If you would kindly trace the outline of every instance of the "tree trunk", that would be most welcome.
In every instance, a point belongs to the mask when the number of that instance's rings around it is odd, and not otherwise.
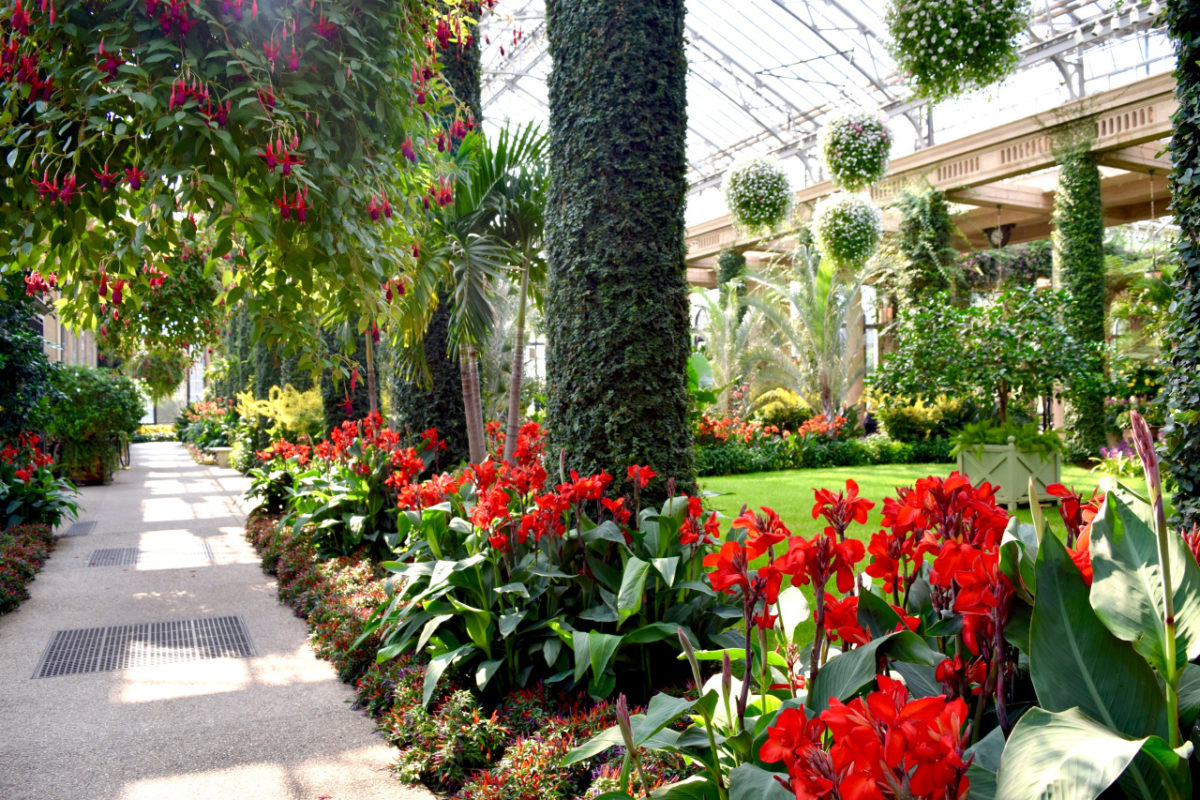
[[[522,258],[523,266],[519,293],[515,337],[515,343],[510,383],[507,428],[504,452],[504,461],[512,461],[520,426],[520,398],[523,376],[524,355],[523,351],[529,276],[529,268],[528,259]]]
[[[471,463],[480,463],[484,460],[486,452],[482,414],[479,373],[475,348],[464,346],[460,358],[460,372],[463,390],[463,398],[468,440],[469,459]]]
[[[369,399],[369,413],[374,414],[379,411],[378,406],[377,380],[374,359],[372,334],[369,332],[365,334],[366,372],[366,376]]]

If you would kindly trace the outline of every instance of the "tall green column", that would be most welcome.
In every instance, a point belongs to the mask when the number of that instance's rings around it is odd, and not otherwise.
[[[694,485],[685,372],[689,349],[688,288],[686,283],[683,208],[687,188],[685,152],[686,110],[683,0],[648,0],[644,2],[547,0],[547,32],[554,66],[549,79],[550,121],[550,181],[547,222],[549,272],[547,309],[548,455],[553,463],[565,448],[567,465],[584,473],[606,469],[622,482],[628,464],[648,464],[661,476],[649,491],[662,496],[668,475],[684,490]]]
[[[1054,272],[1058,282],[1069,294],[1071,299],[1064,311],[1064,323],[1077,340],[1102,345],[1105,340],[1105,270],[1103,245],[1104,231],[1099,169],[1086,143],[1077,142],[1072,146],[1063,148],[1058,155],[1060,169],[1053,214]],[[1068,443],[1074,457],[1081,459],[1098,455],[1100,447],[1105,446],[1103,361],[1098,357],[1089,363],[1079,365],[1080,382],[1069,392],[1066,420]]]
[[[1178,487],[1173,499],[1180,521],[1187,527],[1200,524],[1200,63],[1200,2],[1196,0],[1168,0],[1164,13],[1169,35],[1177,49],[1176,94],[1179,106],[1173,118],[1173,132],[1169,147],[1173,165],[1170,183],[1173,213],[1181,234],[1176,248],[1179,261],[1174,282],[1175,295],[1174,316],[1165,346],[1168,357],[1165,392],[1170,416],[1165,430],[1167,438],[1166,458]]]

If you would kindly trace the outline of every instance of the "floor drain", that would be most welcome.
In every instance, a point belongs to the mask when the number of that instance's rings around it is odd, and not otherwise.
[[[135,546],[125,548],[105,548],[94,550],[89,556],[88,567],[134,566],[138,563],[139,551]]]
[[[86,536],[91,534],[96,526],[96,521],[78,521],[74,523],[62,533],[58,534],[59,538]]]
[[[240,617],[230,616],[61,631],[55,632],[35,672],[35,678],[118,670],[142,666],[170,664],[206,659],[251,657],[255,654],[246,629]]]

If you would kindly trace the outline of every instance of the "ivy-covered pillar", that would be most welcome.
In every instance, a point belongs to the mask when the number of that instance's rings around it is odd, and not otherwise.
[[[584,472],[608,470],[621,489],[628,464],[647,464],[660,475],[649,491],[663,497],[666,477],[674,477],[682,491],[694,485],[685,365],[689,352],[688,288],[686,283],[683,208],[687,188],[685,152],[686,114],[684,32],[684,0],[655,0],[651,2],[547,0],[547,28],[553,67],[549,80],[550,120],[550,167],[547,215],[548,295],[546,312],[548,403],[548,454],[553,464],[564,448],[568,467]]]
[[[1056,283],[1069,293],[1071,299],[1064,311],[1064,321],[1068,329],[1079,342],[1101,345],[1105,342],[1105,270],[1103,244],[1104,228],[1099,169],[1087,143],[1077,141],[1070,146],[1063,147],[1058,154],[1059,178],[1055,196],[1053,219],[1054,272]],[[1069,393],[1065,420],[1071,455],[1080,460],[1096,455],[1105,444],[1103,366],[1102,359],[1098,356],[1088,363],[1078,365],[1077,381]]]
[[[1183,526],[1200,525],[1200,62],[1200,0],[1167,0],[1164,15],[1169,35],[1177,49],[1176,94],[1179,106],[1173,118],[1173,134],[1168,148],[1174,165],[1169,181],[1175,220],[1181,232],[1177,248],[1179,262],[1174,281],[1174,315],[1164,349],[1168,352],[1165,390],[1169,415],[1165,430],[1167,463],[1179,486],[1172,500]]]

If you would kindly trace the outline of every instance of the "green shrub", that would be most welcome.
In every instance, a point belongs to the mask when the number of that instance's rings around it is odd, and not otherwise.
[[[877,395],[872,399],[876,405],[874,415],[890,438],[898,441],[911,443],[938,438],[946,438],[978,418],[979,412],[975,403],[965,398],[940,395],[930,402],[886,395]]]
[[[69,474],[88,473],[92,477],[108,477],[116,468],[119,460],[115,439],[120,433],[131,437],[139,427],[144,411],[141,397],[133,380],[110,370],[74,365],[58,365],[51,371],[51,383],[58,396],[43,403],[40,412],[41,423],[48,436],[61,444],[60,463]]]
[[[765,393],[755,400],[754,416],[766,426],[774,425],[781,429],[794,432],[815,415],[813,411],[795,392],[784,389],[776,389]]]

